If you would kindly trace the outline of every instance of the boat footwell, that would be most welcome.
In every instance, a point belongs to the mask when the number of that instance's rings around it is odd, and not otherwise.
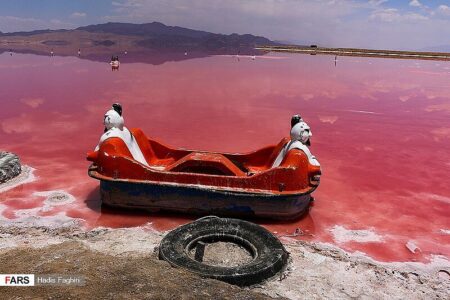
[[[267,194],[233,191],[225,191],[203,186],[193,186],[166,184],[157,183],[153,184],[135,182],[100,180],[100,187],[101,198],[104,205],[121,208],[144,209],[153,212],[161,211],[176,212],[201,215],[211,214],[223,216],[256,217],[285,220],[297,219],[308,211],[311,200],[310,194]]]

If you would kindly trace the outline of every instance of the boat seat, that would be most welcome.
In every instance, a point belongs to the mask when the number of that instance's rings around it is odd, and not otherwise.
[[[211,153],[193,152],[189,154],[170,165],[166,169],[166,171],[175,172],[184,172],[206,174],[214,175],[237,176],[246,176],[246,173],[239,169],[236,165],[223,155],[216,153]]]
[[[264,164],[260,165],[255,165],[245,164],[244,162],[244,166],[248,169],[250,173],[258,173],[264,171],[265,171],[271,168],[273,163],[284,146],[289,142],[289,138],[285,137],[274,147],[274,149],[267,159]]]
[[[130,130],[136,140],[146,160],[150,167],[164,168],[171,164],[176,160],[172,157],[161,158],[157,157],[147,137],[142,130],[137,128],[134,128]]]
[[[270,168],[273,164],[278,155],[282,150],[284,147],[290,140],[289,138],[285,137],[279,142],[270,156],[267,163]]]
[[[116,156],[115,155],[126,157],[132,159],[133,159],[133,157],[126,144],[125,143],[121,138],[117,137],[113,137],[106,139],[100,146],[100,150],[108,155]],[[97,158],[97,152],[90,152],[87,156],[91,159],[89,160],[95,161]]]

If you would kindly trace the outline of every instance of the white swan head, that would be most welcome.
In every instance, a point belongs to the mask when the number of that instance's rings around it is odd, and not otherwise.
[[[104,123],[106,130],[109,130],[113,128],[117,128],[121,130],[123,130],[124,124],[124,120],[122,116],[116,111],[114,109],[110,109],[112,110],[107,111],[104,116]]]
[[[300,123],[295,124],[292,128],[290,134],[292,142],[293,141],[299,141],[303,144],[309,146],[310,146],[310,139],[312,135],[311,129],[307,123],[303,121],[298,122]]]

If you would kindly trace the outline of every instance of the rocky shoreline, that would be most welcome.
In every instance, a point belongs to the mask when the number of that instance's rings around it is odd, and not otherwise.
[[[18,156],[12,153],[8,152],[0,151],[0,184],[12,179],[12,178],[16,177],[20,174],[22,170],[20,160]]]

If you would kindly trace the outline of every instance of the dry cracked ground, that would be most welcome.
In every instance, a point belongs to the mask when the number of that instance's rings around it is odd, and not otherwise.
[[[417,263],[389,264],[381,264],[364,257],[351,255],[331,246],[301,242],[285,239],[286,248],[290,253],[290,262],[285,272],[257,286],[242,288],[218,281],[199,277],[182,269],[175,268],[157,258],[157,247],[164,234],[155,231],[148,227],[128,229],[96,229],[89,231],[82,231],[76,223],[54,227],[25,227],[19,224],[0,224],[0,274],[11,273],[81,275],[86,278],[86,285],[77,287],[71,286],[1,287],[2,299],[184,299],[369,299],[450,299],[450,267],[444,258],[438,259],[427,265]]]

